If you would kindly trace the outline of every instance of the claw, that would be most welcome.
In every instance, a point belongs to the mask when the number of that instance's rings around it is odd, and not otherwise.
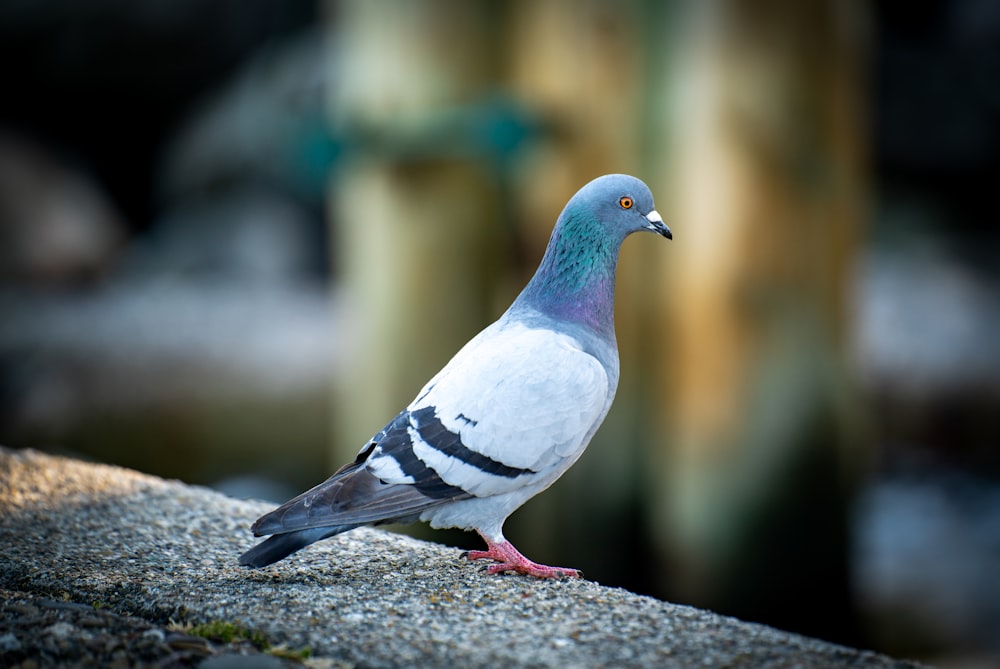
[[[488,551],[474,550],[463,553],[462,557],[469,560],[491,559],[498,563],[486,566],[486,571],[491,574],[497,574],[512,571],[540,578],[553,578],[557,579],[572,578],[581,578],[583,573],[578,570],[569,568],[547,566],[536,563],[523,556],[509,541],[494,543],[487,540]]]

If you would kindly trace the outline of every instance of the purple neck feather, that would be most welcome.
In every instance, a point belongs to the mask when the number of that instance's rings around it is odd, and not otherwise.
[[[614,340],[614,296],[617,259],[622,240],[613,238],[599,221],[590,216],[564,214],[558,221],[538,270],[517,299],[514,305],[523,304],[554,318],[584,325],[610,340]]]

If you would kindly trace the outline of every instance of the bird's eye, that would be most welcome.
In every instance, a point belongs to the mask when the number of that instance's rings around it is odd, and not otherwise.
[[[634,203],[632,198],[627,196],[623,196],[618,200],[619,205],[624,209],[628,209],[632,208]]]

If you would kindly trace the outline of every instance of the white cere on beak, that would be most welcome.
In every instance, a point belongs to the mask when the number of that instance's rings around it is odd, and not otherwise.
[[[649,222],[648,228],[653,231],[668,239],[672,239],[672,234],[668,227],[665,225],[661,216],[657,211],[653,210],[644,216]]]

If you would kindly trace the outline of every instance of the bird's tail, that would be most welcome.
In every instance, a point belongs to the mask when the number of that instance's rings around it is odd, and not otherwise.
[[[261,567],[278,561],[315,542],[364,525],[380,524],[386,522],[409,522],[417,519],[424,510],[446,503],[450,498],[429,497],[414,486],[386,484],[363,468],[364,460],[360,455],[358,460],[346,466],[325,481],[256,520],[250,528],[255,536],[274,535],[241,555],[239,562],[246,566]]]
[[[273,535],[255,546],[239,557],[239,564],[257,569],[278,561],[313,543],[360,526],[359,523],[339,526],[314,528]]]

